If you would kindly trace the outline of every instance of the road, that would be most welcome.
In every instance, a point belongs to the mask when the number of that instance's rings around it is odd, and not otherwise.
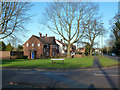
[[[118,77],[120,77],[118,74],[118,67],[114,67],[114,68],[105,69],[93,70],[87,70],[69,71],[47,71],[29,70],[2,70],[2,87],[5,88],[38,88],[118,88]]]
[[[104,54],[104,56],[114,60],[116,60],[120,62],[120,56],[109,56],[111,55]]]

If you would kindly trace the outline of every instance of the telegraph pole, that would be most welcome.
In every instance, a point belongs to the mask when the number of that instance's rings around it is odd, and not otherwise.
[[[102,58],[103,56],[103,33],[101,38],[102,48]]]

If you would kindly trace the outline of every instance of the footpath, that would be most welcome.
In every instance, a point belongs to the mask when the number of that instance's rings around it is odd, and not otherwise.
[[[100,63],[99,58],[95,55],[93,64],[93,68],[102,68],[103,67]]]

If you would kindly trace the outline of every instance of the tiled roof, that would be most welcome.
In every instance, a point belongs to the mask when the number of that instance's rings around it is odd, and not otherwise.
[[[55,39],[55,37],[44,37],[46,36],[42,37],[40,37],[33,35],[44,44],[56,44]]]
[[[65,45],[63,42],[56,39],[57,41],[63,45]]]

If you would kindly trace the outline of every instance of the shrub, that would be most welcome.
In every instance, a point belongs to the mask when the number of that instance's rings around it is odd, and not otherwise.
[[[24,56],[24,59],[28,59],[28,56]]]

